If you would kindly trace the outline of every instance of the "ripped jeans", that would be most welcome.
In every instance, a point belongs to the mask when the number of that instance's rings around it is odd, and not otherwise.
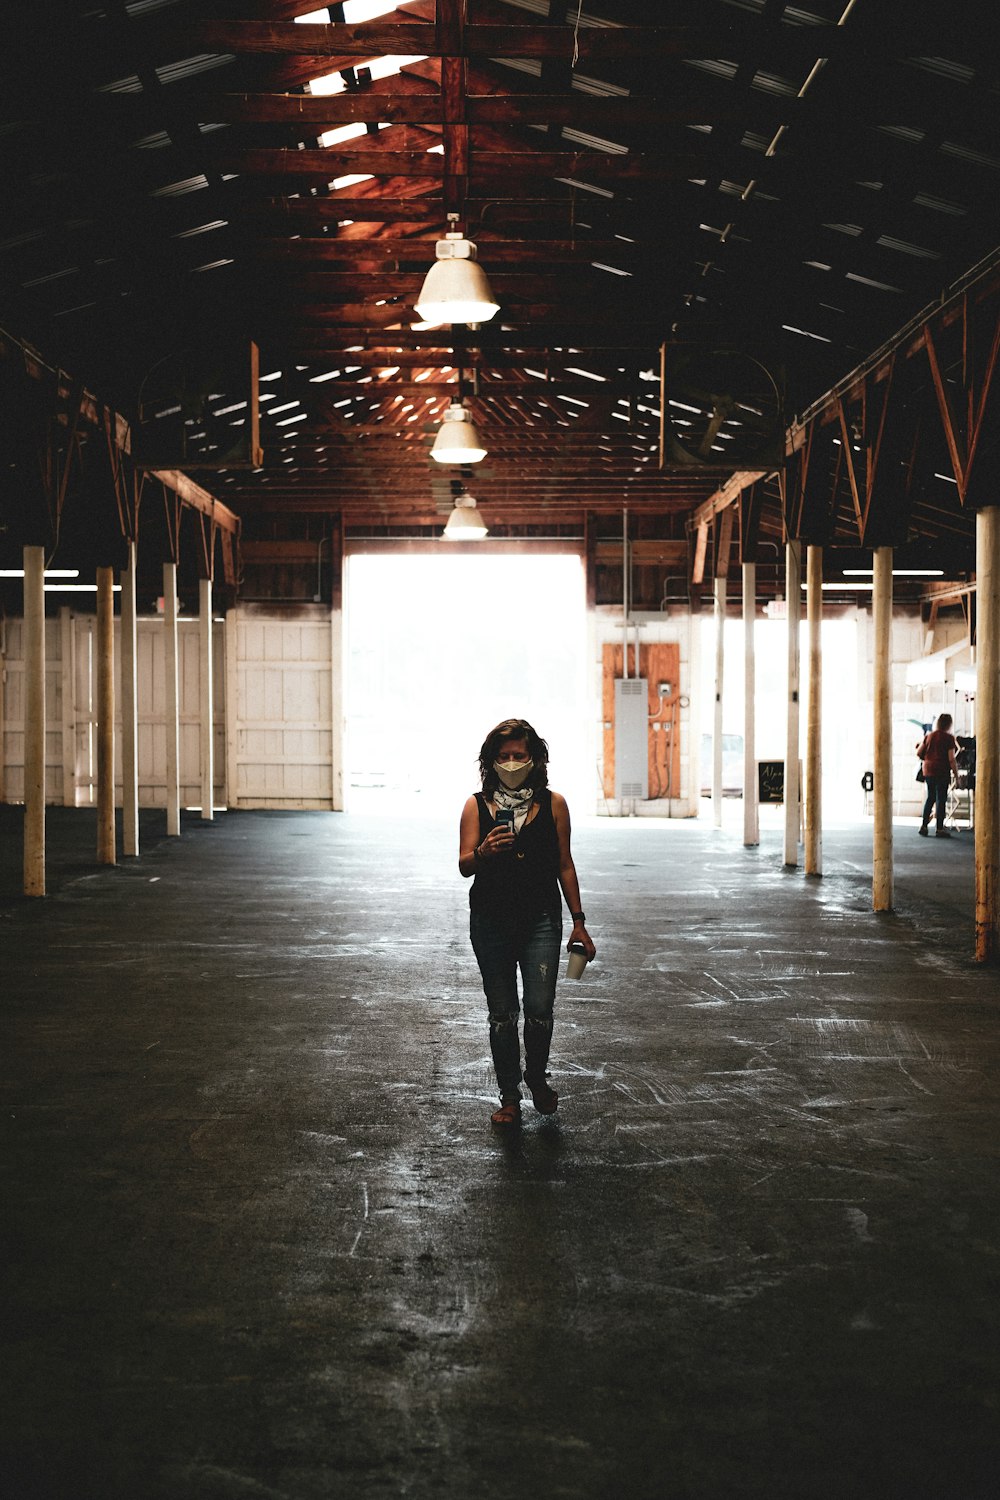
[[[482,913],[473,911],[470,918],[470,938],[481,971],[489,1012],[491,1051],[501,1094],[516,1094],[521,1077],[518,1013],[517,970],[520,966],[523,995],[525,1059],[524,1077],[528,1082],[544,1080],[552,1033],[554,999],[562,937],[561,917],[544,913],[520,929],[508,929]]]

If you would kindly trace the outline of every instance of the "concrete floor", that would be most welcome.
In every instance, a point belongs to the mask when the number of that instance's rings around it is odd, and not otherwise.
[[[494,1097],[480,984],[466,933],[467,886],[455,872],[457,825],[315,814],[234,813],[165,841],[159,813],[143,817],[148,853],[110,871],[92,867],[92,814],[50,815],[50,899],[15,900],[18,809],[2,810],[7,898],[2,901],[4,1383],[1,1491],[6,1500],[372,1500],[445,1496],[505,1500],[517,1492],[585,1500],[846,1500],[991,1500],[1000,1492],[999,975],[971,962],[971,838],[919,841],[913,824],[898,828],[897,913],[871,915],[866,827],[827,832],[824,880],[782,870],[777,833],[745,852],[736,831],[634,820],[578,825],[574,845],[599,963],[559,992],[552,1068],[561,1110],[504,1139],[487,1122]]]

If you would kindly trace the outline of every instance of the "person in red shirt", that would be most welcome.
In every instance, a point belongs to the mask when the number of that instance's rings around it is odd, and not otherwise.
[[[928,837],[928,825],[932,809],[936,812],[936,837],[950,837],[950,831],[945,828],[945,803],[952,773],[957,776],[956,752],[959,744],[951,732],[952,716],[943,712],[937,720],[935,729],[927,734],[917,747],[917,753],[921,760],[927,792],[919,834]]]

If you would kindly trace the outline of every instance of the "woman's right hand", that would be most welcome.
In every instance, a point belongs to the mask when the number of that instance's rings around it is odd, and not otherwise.
[[[487,860],[496,857],[505,850],[510,848],[514,842],[514,835],[509,824],[494,826],[479,845],[480,859]]]

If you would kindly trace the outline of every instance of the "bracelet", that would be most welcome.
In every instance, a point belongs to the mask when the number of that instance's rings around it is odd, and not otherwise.
[[[577,912],[571,912],[571,916],[574,922],[578,922],[582,923],[585,922],[585,914],[582,910]]]

